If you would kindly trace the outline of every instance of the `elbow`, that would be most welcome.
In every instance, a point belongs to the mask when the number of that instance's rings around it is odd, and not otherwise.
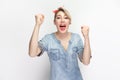
[[[29,47],[28,54],[30,57],[36,57],[37,56],[39,52],[38,52],[37,48],[35,48],[31,47],[30,49]]]
[[[36,56],[29,54],[30,57],[34,58]]]
[[[90,63],[91,62],[81,62],[85,65],[88,66]]]
[[[87,66],[90,64],[90,60],[82,60],[82,63]]]
[[[36,57],[35,53],[36,55],[36,53],[32,51],[29,51],[28,53],[30,57]]]

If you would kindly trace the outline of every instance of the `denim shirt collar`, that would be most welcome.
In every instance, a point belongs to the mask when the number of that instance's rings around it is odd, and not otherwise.
[[[56,42],[60,44],[61,43],[60,40],[57,39],[54,32],[53,34],[52,32],[52,35]],[[73,35],[72,31],[71,33],[71,37],[69,41],[70,45],[72,43]]]

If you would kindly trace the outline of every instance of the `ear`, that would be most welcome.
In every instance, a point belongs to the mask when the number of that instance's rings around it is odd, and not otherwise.
[[[71,21],[68,23],[71,24]]]
[[[68,23],[71,24],[71,23],[72,22]]]
[[[53,21],[54,25],[56,25],[55,21]]]

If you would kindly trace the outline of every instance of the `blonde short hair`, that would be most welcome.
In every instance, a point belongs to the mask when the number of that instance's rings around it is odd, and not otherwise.
[[[58,12],[60,11],[64,12],[67,17],[69,18],[71,24],[71,15],[70,14],[65,8],[61,7],[57,9],[57,13],[56,11],[54,17],[54,22]]]

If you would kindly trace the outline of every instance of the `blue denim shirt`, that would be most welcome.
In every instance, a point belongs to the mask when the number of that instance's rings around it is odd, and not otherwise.
[[[45,35],[41,40],[39,40],[38,44],[39,42],[39,46],[41,49],[43,54],[44,50],[45,52],[46,50],[49,57],[51,69],[50,74],[51,72],[50,76],[50,80],[83,80],[78,64],[78,60],[77,59],[78,55],[81,56],[83,52],[83,43],[81,37],[78,35],[80,34],[72,33],[71,38],[69,42],[69,46],[68,46],[67,50],[64,49],[60,42],[56,37],[54,33],[49,34]]]

